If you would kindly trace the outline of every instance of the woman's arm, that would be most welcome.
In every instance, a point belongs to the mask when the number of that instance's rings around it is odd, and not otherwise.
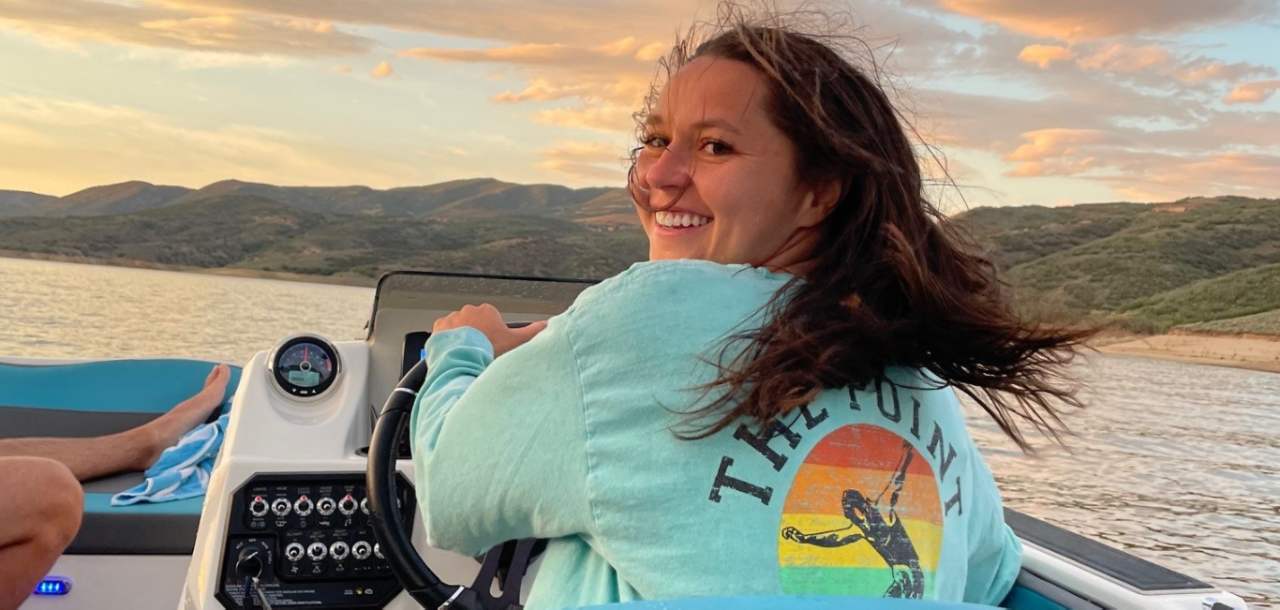
[[[475,555],[507,540],[529,537],[553,537],[590,533],[592,522],[586,487],[587,468],[586,433],[576,359],[569,339],[567,321],[556,318],[532,340],[495,360],[489,339],[473,328],[463,327],[434,334],[427,343],[428,375],[413,412],[411,442],[417,482],[417,493],[430,545]]]

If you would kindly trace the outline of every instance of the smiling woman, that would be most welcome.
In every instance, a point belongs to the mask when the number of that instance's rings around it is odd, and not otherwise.
[[[640,599],[737,594],[850,595],[999,603],[1020,569],[1021,547],[1002,516],[999,492],[966,427],[955,392],[972,395],[1011,438],[1026,447],[1019,423],[1056,435],[1061,423],[1052,401],[1079,404],[1060,372],[1088,332],[1042,328],[1014,316],[991,266],[923,196],[923,179],[903,123],[869,70],[844,59],[836,45],[787,26],[781,16],[749,19],[727,3],[718,24],[677,44],[645,108],[628,183],[649,242],[649,260],[584,291],[569,309],[540,328],[508,329],[493,307],[466,308],[438,321],[426,346],[427,376],[413,415],[413,449],[420,502],[431,545],[474,554],[505,540],[532,537],[552,539],[527,607],[561,607]]]

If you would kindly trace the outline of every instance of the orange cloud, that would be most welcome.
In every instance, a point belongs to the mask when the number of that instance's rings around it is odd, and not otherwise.
[[[1067,47],[1035,44],[1026,47],[1019,53],[1019,59],[1024,62],[1035,64],[1042,69],[1046,69],[1052,62],[1071,59],[1074,55],[1072,51]]]
[[[1280,80],[1271,80],[1243,84],[1233,89],[1222,101],[1227,104],[1255,104],[1267,101],[1280,87]]]
[[[907,0],[913,4],[933,5],[964,15],[1001,25],[1011,30],[1035,36],[1067,41],[1082,41],[1136,33],[1182,31],[1199,25],[1275,13],[1274,3],[1263,0],[1077,0],[1071,2],[1049,2],[1038,0]]]
[[[1091,70],[1112,73],[1134,73],[1147,69],[1166,65],[1170,62],[1171,56],[1169,52],[1161,48],[1151,45],[1138,47],[1133,47],[1121,44],[1111,44],[1086,57],[1082,57],[1076,62],[1080,67]]]
[[[1005,161],[1018,163],[1017,167],[1004,175],[1011,177],[1039,177],[1053,175],[1069,176],[1083,173],[1097,166],[1098,159],[1081,148],[1107,143],[1113,139],[1111,135],[1101,130],[1050,128],[1025,133],[1021,136],[1026,142],[1004,157]]]
[[[329,21],[238,12],[219,13],[200,7],[185,9],[166,3],[136,5],[82,0],[61,0],[54,2],[39,0],[5,0],[0,18],[0,25],[63,43],[89,41],[203,52],[303,56],[360,54],[372,48],[372,40],[338,31]]]
[[[377,64],[370,74],[371,78],[385,78],[391,76],[394,72],[392,65],[387,61],[383,60]]]

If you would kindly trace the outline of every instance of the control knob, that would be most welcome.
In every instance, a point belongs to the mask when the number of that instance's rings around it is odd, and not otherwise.
[[[349,548],[346,542],[340,541],[335,541],[329,548],[330,555],[336,560],[341,560],[346,558],[349,553]]]
[[[321,498],[316,504],[316,509],[319,514],[323,516],[329,516],[334,512],[336,505],[335,501],[330,497],[325,496]]]
[[[348,494],[342,498],[338,505],[338,509],[343,515],[350,516],[357,510],[357,504],[353,497],[349,494]]]
[[[353,543],[351,550],[353,556],[358,560],[363,560],[368,558],[372,553],[372,546],[369,542],[362,540]]]
[[[305,552],[303,547],[300,543],[294,542],[286,546],[284,554],[287,560],[291,562],[297,562],[302,558]]]
[[[293,504],[294,511],[299,515],[304,517],[310,514],[315,504],[304,494]]]
[[[314,542],[308,546],[307,551],[308,557],[315,561],[319,561],[325,558],[328,551],[327,547],[321,542]]]
[[[277,498],[272,502],[271,507],[272,512],[279,517],[283,517],[289,514],[291,506],[288,500],[284,498]]]
[[[249,506],[249,510],[252,516],[259,518],[265,516],[269,509],[267,502],[260,496],[255,496]]]

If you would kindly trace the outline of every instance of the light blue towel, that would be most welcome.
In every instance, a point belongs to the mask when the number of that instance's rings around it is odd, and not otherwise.
[[[126,506],[141,502],[157,503],[184,499],[205,494],[216,456],[222,444],[229,418],[229,414],[223,414],[214,422],[201,425],[185,434],[176,445],[165,450],[157,462],[145,472],[146,481],[128,490],[116,494],[111,500],[112,506]]]

